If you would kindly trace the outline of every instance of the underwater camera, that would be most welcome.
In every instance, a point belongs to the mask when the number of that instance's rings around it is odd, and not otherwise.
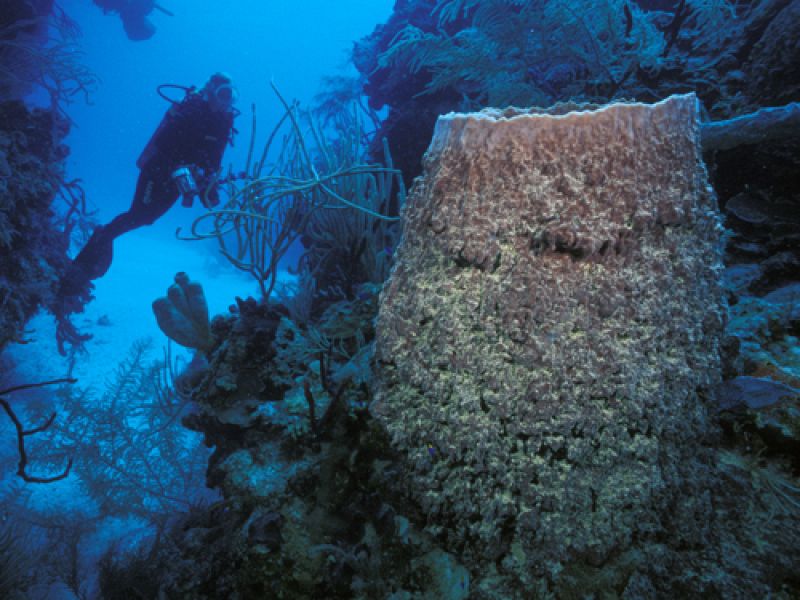
[[[194,197],[198,194],[198,190],[194,175],[189,167],[183,166],[175,170],[172,174],[172,178],[175,182],[181,194],[182,198],[181,202],[183,207],[191,207],[193,203]]]

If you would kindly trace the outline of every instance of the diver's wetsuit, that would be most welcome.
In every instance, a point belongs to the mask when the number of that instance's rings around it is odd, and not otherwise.
[[[96,229],[87,244],[74,260],[66,285],[80,286],[105,274],[111,264],[113,239],[140,226],[152,224],[173,206],[181,193],[171,176],[178,167],[191,165],[201,168],[207,177],[213,177],[219,169],[223,154],[233,128],[233,113],[229,111],[213,111],[200,93],[191,93],[179,104],[172,105],[136,163],[141,170],[130,210],[114,218],[108,225]],[[62,293],[70,294],[70,289],[63,289]]]

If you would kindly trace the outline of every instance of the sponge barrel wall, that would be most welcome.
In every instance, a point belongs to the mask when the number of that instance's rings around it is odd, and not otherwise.
[[[631,103],[553,114],[513,110],[441,116],[426,157],[424,175],[416,181],[406,207],[403,239],[381,297],[376,348],[378,372],[373,410],[408,463],[402,486],[424,512],[430,528],[475,566],[500,564],[518,572],[540,575],[557,573],[569,561],[597,565],[644,540],[683,534],[688,544],[703,531],[690,524],[707,509],[689,473],[708,431],[707,402],[720,377],[720,346],[726,311],[720,284],[722,224],[700,155],[698,102],[691,94],[650,105]],[[682,525],[670,521],[677,510],[683,511]]]

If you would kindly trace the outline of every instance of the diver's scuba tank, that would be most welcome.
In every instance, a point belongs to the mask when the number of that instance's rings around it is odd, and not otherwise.
[[[172,173],[171,177],[176,184],[182,197],[181,202],[182,206],[187,207],[191,207],[195,197],[199,192],[195,178],[190,167],[186,166],[181,166]]]
[[[197,95],[195,86],[188,87],[171,84],[161,84],[156,90],[159,96],[171,103],[170,109],[165,113],[157,128],[148,141],[145,147],[137,160],[136,164],[138,168],[143,169],[147,164],[157,153],[157,146],[156,142],[175,114],[187,101]],[[164,94],[163,89],[174,88],[183,91],[185,95],[182,100],[177,100],[170,98]]]

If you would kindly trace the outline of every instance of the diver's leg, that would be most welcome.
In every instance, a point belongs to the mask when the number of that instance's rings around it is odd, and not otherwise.
[[[112,239],[134,229],[153,223],[167,212],[175,203],[179,196],[179,191],[176,185],[169,175],[158,170],[143,170],[138,181],[133,203],[128,211],[119,215],[103,228]]]
[[[89,280],[96,279],[104,275],[110,267],[113,256],[113,241],[122,234],[142,226],[151,224],[168,211],[176,201],[179,194],[176,186],[169,176],[156,171],[146,170],[140,174],[133,202],[130,209],[114,218],[108,225],[96,228],[89,241],[73,262],[73,268],[78,269],[83,278]]]
[[[163,175],[158,171],[151,169],[140,172],[134,199],[131,208],[104,227],[98,227],[93,233],[89,241],[69,267],[60,282],[59,290],[51,308],[57,324],[57,340],[60,354],[67,355],[70,346],[74,349],[80,348],[91,336],[80,333],[70,320],[69,315],[82,312],[86,304],[92,299],[91,292],[93,288],[91,281],[105,274],[111,264],[114,238],[141,225],[150,224],[167,211],[175,202],[180,194],[168,175]]]

